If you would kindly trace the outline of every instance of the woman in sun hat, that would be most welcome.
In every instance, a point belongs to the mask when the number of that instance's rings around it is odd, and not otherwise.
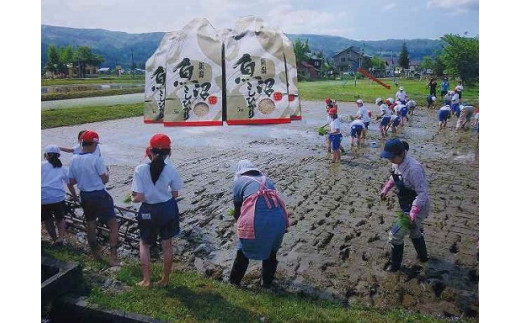
[[[401,211],[408,215],[412,222],[411,228],[407,228],[396,225],[390,230],[390,242],[392,247],[391,264],[386,270],[394,272],[400,269],[403,255],[404,245],[404,237],[408,232],[418,256],[421,262],[426,262],[428,259],[426,246],[423,234],[423,221],[429,214],[430,204],[428,190],[428,184],[423,166],[408,153],[409,147],[408,143],[397,138],[386,141],[383,151],[380,156],[389,160],[392,164],[392,169],[390,178],[383,187],[380,194],[381,199],[385,200],[389,191],[395,186],[397,189],[397,196]]]
[[[60,150],[58,146],[54,145],[45,146],[44,155],[45,160],[41,162],[41,221],[44,222],[46,230],[55,244],[63,244],[66,235],[65,210],[65,194],[64,185],[68,184],[67,168],[63,167],[60,158]],[[58,230],[58,236],[56,233],[53,216]]]
[[[151,136],[146,153],[150,158],[152,162],[139,165],[135,168],[132,184],[132,200],[137,203],[142,202],[138,214],[138,225],[140,232],[140,258],[143,275],[143,280],[138,285],[147,287],[151,285],[150,272],[150,246],[155,244],[158,235],[161,239],[164,261],[162,279],[155,284],[162,286],[168,284],[173,262],[172,238],[180,232],[178,204],[175,199],[183,185],[182,179],[173,164],[164,162],[171,155],[171,140],[167,135],[159,133]]]
[[[283,240],[284,235],[289,224],[287,213],[284,202],[276,191],[273,181],[260,172],[249,160],[240,160],[237,165],[233,186],[234,217],[237,222],[237,233],[238,237],[237,252],[231,271],[229,280],[231,284],[239,285],[247,269],[250,259],[257,260],[262,260],[262,287],[269,287],[273,281],[278,262],[276,256]]]

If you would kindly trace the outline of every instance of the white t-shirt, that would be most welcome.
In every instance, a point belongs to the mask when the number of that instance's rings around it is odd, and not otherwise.
[[[337,129],[338,131],[339,129],[339,133],[341,133],[340,122],[339,118],[335,118],[337,119],[331,120],[330,125],[330,131],[331,133],[335,133]]]
[[[401,109],[405,106],[404,105],[400,103],[398,103],[394,108],[394,112],[397,114],[399,114]]]
[[[93,153],[81,153],[73,156],[70,162],[68,177],[71,179],[75,179],[78,187],[80,191],[89,192],[99,190],[104,190],[105,188],[104,184],[100,176],[108,172],[103,160],[98,156]]]
[[[463,86],[462,85],[458,85],[454,88],[458,91],[461,92],[463,90]]]
[[[360,125],[361,126],[362,126],[364,130],[365,128],[363,121],[359,120],[361,119],[356,119],[352,121],[351,126],[351,127]]]
[[[73,154],[77,154],[81,153],[82,149],[82,147],[79,143],[72,148],[73,150]],[[99,149],[99,144],[97,144],[96,149],[93,153],[99,157],[101,157],[100,148]]]
[[[414,107],[416,106],[416,102],[413,100],[411,100],[406,103],[408,104],[406,104],[409,108]]]
[[[154,204],[166,202],[172,198],[171,191],[179,191],[183,186],[183,182],[178,172],[172,164],[167,163],[163,169],[158,179],[155,184],[153,184],[150,172],[150,164],[147,163],[136,166],[131,188],[133,192],[144,194],[144,202],[150,204]]]
[[[391,116],[391,112],[387,105],[383,103],[384,104],[381,104],[380,108],[381,112],[383,115],[383,117],[389,117]]]
[[[361,120],[364,122],[370,122],[371,119],[370,118],[368,109],[363,105],[358,110],[357,115],[361,116]]]
[[[404,101],[406,97],[406,92],[404,91],[399,91],[397,92],[396,93],[396,99],[401,100],[399,101]]]
[[[446,105],[442,106],[439,110],[442,111],[451,111],[450,105]]]
[[[459,99],[460,97],[458,93],[456,93],[452,96],[451,100],[452,104],[457,104],[459,103]]]
[[[41,161],[41,204],[48,204],[57,203],[65,200],[65,191],[64,186],[68,181],[67,172],[67,168],[63,166],[59,168],[54,168],[50,162],[46,161]]]

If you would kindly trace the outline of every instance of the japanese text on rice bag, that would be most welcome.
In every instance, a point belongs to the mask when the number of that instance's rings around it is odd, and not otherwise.
[[[206,19],[194,19],[183,28],[176,40],[179,44],[176,51],[169,54],[166,61],[166,100],[163,124],[167,126],[212,125],[222,125],[222,43],[216,31]]]
[[[145,85],[144,123],[148,123],[163,122],[164,113],[166,98],[166,64],[167,56],[176,49],[174,47],[179,45],[177,40],[178,32],[170,32],[165,35],[156,51],[146,62]]]
[[[228,125],[241,124],[289,123],[291,112],[288,102],[283,45],[280,34],[264,26],[262,20],[254,17],[246,17],[237,21],[235,30],[224,39],[226,82],[227,121]]]

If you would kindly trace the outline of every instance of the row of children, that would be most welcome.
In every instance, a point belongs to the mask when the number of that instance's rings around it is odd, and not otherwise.
[[[402,99],[394,100],[393,98],[389,98],[384,101],[378,97],[375,102],[380,109],[381,115],[376,116],[376,120],[380,120],[379,127],[380,133],[382,138],[387,137],[390,127],[395,134],[398,126],[404,126],[406,120],[408,120],[408,112],[413,113],[416,103],[405,94]],[[336,101],[328,98],[326,100],[327,123],[320,128],[328,126],[330,130],[327,135],[326,140],[327,151],[332,152],[332,163],[339,162],[341,153],[344,150],[341,143],[343,137],[341,129],[341,121],[338,115],[338,109]],[[372,113],[364,104],[363,100],[359,99],[355,102],[358,107],[356,115],[351,118],[350,128],[349,134],[351,138],[351,148],[355,145],[359,147],[367,135],[367,131],[372,120]],[[402,86],[398,94],[403,92]]]

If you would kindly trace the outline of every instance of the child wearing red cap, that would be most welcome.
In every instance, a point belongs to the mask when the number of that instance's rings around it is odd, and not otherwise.
[[[55,245],[63,244],[66,233],[66,226],[64,218],[65,214],[65,195],[64,184],[68,184],[67,170],[62,164],[59,158],[60,154],[60,150],[58,146],[54,145],[48,145],[45,149],[44,158],[46,160],[41,162],[41,221],[44,222],[46,230],[52,239]],[[54,225],[53,218],[54,217],[57,225],[59,237],[56,235],[56,231]],[[72,193],[74,189],[69,186],[69,189]]]
[[[136,166],[132,183],[132,198],[134,202],[142,202],[138,214],[138,225],[140,232],[140,258],[143,275],[143,280],[136,285],[149,287],[151,283],[149,266],[150,260],[150,246],[154,244],[159,234],[161,240],[164,258],[162,279],[155,284],[162,286],[168,284],[173,262],[172,238],[180,232],[179,219],[179,212],[176,200],[179,190],[183,187],[183,182],[179,174],[173,165],[165,162],[171,153],[171,140],[167,135],[158,133],[151,137],[147,151],[152,162]]]
[[[331,119],[330,126],[330,131],[328,135],[329,140],[331,144],[331,148],[333,156],[331,162],[334,163],[341,161],[340,160],[341,149],[340,151],[342,135],[340,128],[340,122],[338,117],[336,108],[329,109],[329,114]]]
[[[82,151],[81,140],[82,135],[88,130],[81,130],[78,134],[78,144],[77,144],[71,148],[63,147],[59,147],[59,148],[61,151],[69,153],[78,154]],[[94,154],[99,155],[97,156],[101,157],[101,154],[100,149],[98,144],[94,153]]]
[[[87,223],[87,240],[95,258],[100,260],[101,256],[96,234],[97,226],[97,219],[109,227],[110,256],[109,261],[111,267],[119,265],[117,258],[118,236],[118,224],[115,217],[114,205],[113,200],[109,193],[105,190],[105,185],[109,179],[109,175],[108,170],[101,158],[94,153],[99,143],[99,137],[97,133],[88,129],[81,135],[81,143],[82,149],[80,153],[72,157],[69,167],[69,183],[71,186],[77,184],[80,193],[81,203]],[[78,201],[74,188],[72,186],[72,194],[75,200]]]

